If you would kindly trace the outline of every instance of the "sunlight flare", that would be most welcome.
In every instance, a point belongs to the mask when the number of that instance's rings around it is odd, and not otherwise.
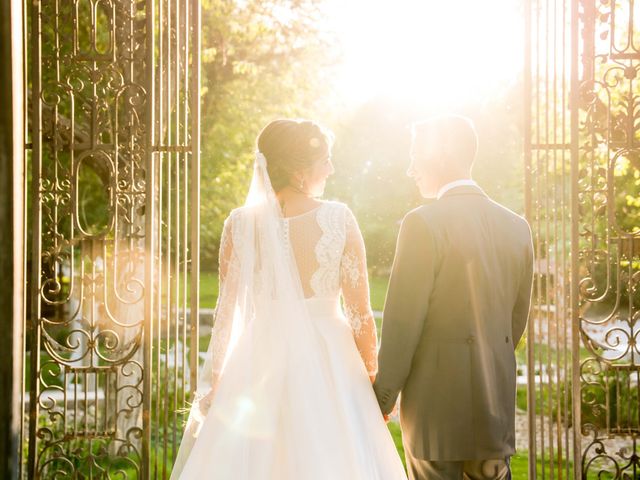
[[[475,2],[471,0],[448,2],[402,0],[393,2],[355,0],[350,2],[333,2],[329,13],[340,40],[343,56],[336,88],[350,101],[363,101],[373,96],[381,95],[423,102],[455,104],[496,93],[505,82],[513,81],[521,69],[522,63],[521,20],[517,2],[494,0],[490,2]]]

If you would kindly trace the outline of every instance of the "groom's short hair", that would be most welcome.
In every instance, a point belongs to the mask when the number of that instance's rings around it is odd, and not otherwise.
[[[434,154],[447,158],[464,167],[471,167],[476,157],[478,146],[478,136],[472,120],[464,116],[452,114],[435,116],[413,124],[412,131],[414,141],[424,143],[428,150]]]

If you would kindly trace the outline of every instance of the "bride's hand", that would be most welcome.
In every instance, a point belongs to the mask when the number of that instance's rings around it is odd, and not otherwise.
[[[392,416],[397,416],[398,412],[398,406],[396,402],[391,412],[388,414],[383,414],[383,416],[385,423],[388,423],[390,420]]]
[[[215,388],[211,388],[200,400],[199,403],[200,407],[199,407],[202,412],[206,415],[207,414],[211,406],[212,401],[215,394]]]
[[[214,373],[212,378],[211,389],[207,393],[200,401],[202,404],[201,410],[206,414],[210,407],[218,385],[219,379],[219,375]]]
[[[375,381],[376,377],[376,375],[369,375],[369,379],[370,379],[372,385]]]

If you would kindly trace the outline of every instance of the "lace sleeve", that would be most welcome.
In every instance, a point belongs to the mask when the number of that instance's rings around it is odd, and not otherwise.
[[[347,208],[346,217],[346,231],[345,246],[340,269],[341,287],[345,312],[353,331],[355,341],[368,373],[371,377],[376,374],[378,369],[377,354],[377,333],[373,313],[370,306],[369,287],[367,270],[365,246],[358,224],[352,212]]]
[[[233,216],[229,216],[225,221],[219,251],[219,293],[214,314],[214,323],[212,331],[212,367],[215,380],[223,369],[227,349],[231,335],[235,306],[233,302],[235,289],[237,288],[237,260],[233,246]]]

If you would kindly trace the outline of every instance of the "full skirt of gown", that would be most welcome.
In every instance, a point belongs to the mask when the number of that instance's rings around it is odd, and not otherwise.
[[[299,336],[308,339],[299,343],[296,331],[283,332],[268,322],[254,322],[248,326],[238,340],[221,377],[216,393],[178,478],[182,479],[241,480],[407,480],[404,468],[378,406],[368,375],[353,338],[352,331],[341,310],[338,299],[315,297],[305,301],[311,322],[310,328]],[[311,378],[306,374],[310,372],[322,372],[322,378]],[[194,435],[188,430],[185,435]]]

